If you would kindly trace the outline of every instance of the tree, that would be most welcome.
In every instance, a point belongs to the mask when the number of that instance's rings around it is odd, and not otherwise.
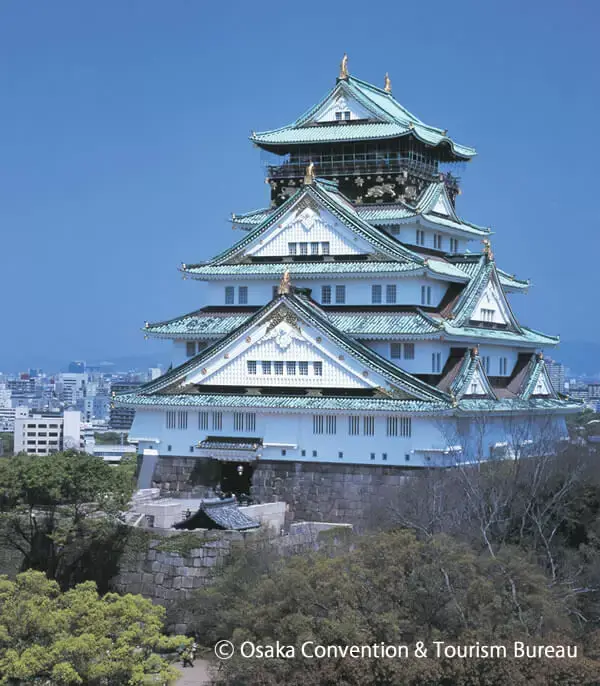
[[[133,465],[126,461],[116,467],[108,465],[97,457],[72,451],[45,456],[18,455],[9,459],[0,460],[0,544],[23,555],[23,569],[31,568],[43,571],[50,577],[58,580],[63,588],[90,577],[102,583],[107,564],[115,564],[118,551],[119,514],[126,509],[133,490]]]
[[[10,686],[25,683],[100,686],[172,683],[178,672],[169,665],[169,655],[175,655],[177,650],[189,646],[191,640],[181,636],[166,637],[162,632],[164,609],[139,596],[110,594],[100,597],[93,582],[85,582],[63,593],[56,582],[48,579],[41,572],[29,571],[18,575],[14,582],[0,576],[0,684]]]
[[[513,548],[506,547],[494,556],[442,535],[420,540],[408,530],[396,530],[359,538],[344,552],[331,550],[276,560],[265,569],[265,556],[254,556],[257,566],[252,574],[248,567],[254,557],[245,550],[235,554],[213,588],[197,592],[190,606],[203,641],[231,640],[239,651],[223,664],[216,683],[223,686],[343,684],[347,686],[503,686],[507,683],[546,686],[550,684],[595,685],[600,668],[597,631],[579,635],[543,572]],[[422,640],[429,649],[428,658],[418,660],[411,650],[407,659],[347,658],[307,659],[300,654],[300,646],[307,641],[326,646],[413,645]],[[460,645],[479,644],[506,644],[508,659],[438,659],[432,652],[436,640]],[[524,660],[511,656],[515,639],[530,644],[578,644],[580,654],[576,660]],[[296,647],[296,656],[289,659],[245,659],[238,654],[243,641],[272,646],[275,641]]]

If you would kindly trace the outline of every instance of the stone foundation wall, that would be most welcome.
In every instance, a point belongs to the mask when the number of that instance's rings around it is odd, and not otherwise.
[[[208,458],[171,456],[159,456],[155,469],[151,486],[160,488],[161,494],[174,493],[182,495],[194,493],[201,496],[208,492],[208,487],[213,485],[212,479],[215,467],[215,461]]]
[[[397,499],[400,491],[411,477],[411,470],[375,465],[346,465],[334,463],[318,463],[271,461],[259,461],[252,476],[252,495],[262,502],[281,500],[288,504],[288,522],[301,520],[351,523],[357,528],[362,529],[383,523],[384,519],[390,516],[389,504]]]

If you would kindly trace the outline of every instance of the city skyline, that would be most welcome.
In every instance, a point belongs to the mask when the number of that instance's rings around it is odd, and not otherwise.
[[[3,300],[3,318],[12,333],[0,341],[0,370],[46,365],[49,360],[102,359],[118,356],[164,357],[159,342],[143,340],[141,316],[154,322],[172,314],[173,301],[189,312],[202,304],[202,288],[173,279],[175,267],[185,259],[205,260],[233,241],[227,217],[269,202],[260,170],[261,155],[248,141],[248,125],[260,131],[294,118],[299,107],[324,95],[344,49],[365,78],[382,82],[386,69],[408,108],[447,127],[455,138],[473,143],[480,154],[465,170],[459,212],[470,219],[492,224],[494,252],[509,271],[533,280],[530,295],[512,299],[517,314],[538,329],[560,335],[565,345],[598,341],[600,323],[579,314],[596,304],[584,263],[564,259],[561,241],[576,238],[585,252],[595,252],[598,216],[591,194],[595,171],[593,149],[580,154],[581,145],[596,146],[593,118],[586,115],[598,107],[597,89],[592,88],[597,49],[592,32],[598,10],[585,2],[568,15],[560,3],[544,4],[544,15],[519,4],[519,23],[512,22],[511,2],[500,11],[463,2],[447,17],[438,3],[439,22],[431,30],[432,50],[422,50],[422,36],[403,30],[402,49],[392,48],[395,32],[416,18],[417,8],[381,7],[381,41],[361,42],[363,28],[347,4],[345,18],[334,8],[319,8],[319,27],[328,40],[316,51],[307,42],[299,58],[278,59],[275,37],[290,29],[284,16],[265,10],[265,16],[235,2],[237,24],[221,21],[224,9],[183,6],[173,9],[149,1],[143,11],[108,2],[101,11],[66,1],[30,15],[14,2],[2,7],[0,53],[10,68],[0,72],[0,88],[6,97],[1,138],[5,163],[0,179],[4,253],[16,257],[4,263],[0,278],[4,293],[18,292],[20,297]],[[555,145],[567,122],[577,122],[570,129],[573,154]],[[300,17],[294,34],[301,36],[312,20]],[[405,55],[419,55],[412,69]],[[166,41],[165,21],[172,32]],[[592,360],[585,371],[596,371]]]

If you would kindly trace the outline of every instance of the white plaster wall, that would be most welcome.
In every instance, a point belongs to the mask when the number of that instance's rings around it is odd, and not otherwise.
[[[391,347],[390,342],[384,341],[362,341],[370,348],[402,369],[410,373],[427,374],[432,373],[432,353],[441,353],[441,368],[442,370],[449,355],[451,344],[437,340],[423,340],[421,341],[402,341],[402,343],[407,342],[414,342],[415,348],[415,360],[395,359],[391,359]]]
[[[450,238],[455,238],[458,242],[458,247],[455,252],[461,253],[469,249],[478,252],[479,248],[472,248],[470,244],[475,243],[472,240],[462,237],[448,230],[441,226],[434,229],[422,224],[412,223],[407,223],[394,227],[382,225],[381,227],[400,242],[413,246],[418,249],[420,247],[434,248],[434,234],[442,234],[442,250],[450,252]],[[425,243],[417,246],[416,235],[416,230],[422,230],[425,235]]]
[[[445,294],[448,283],[423,277],[375,277],[359,279],[351,279],[333,275],[329,278],[305,279],[291,277],[295,287],[312,289],[312,298],[321,303],[321,286],[326,285],[332,286],[332,304],[335,304],[335,285],[346,285],[346,305],[372,305],[371,285],[377,284],[383,286],[383,302],[385,306],[385,285],[395,283],[397,290],[397,305],[421,305],[421,286],[431,286],[431,306],[437,306]],[[273,288],[279,285],[281,278],[279,275],[268,280],[224,281],[216,281],[208,283],[206,304],[212,306],[225,306],[225,287],[234,285],[236,298],[235,302],[237,306],[237,289],[239,285],[248,285],[248,305],[261,306],[273,299]],[[281,275],[286,271],[286,265],[281,264]]]
[[[412,437],[386,437],[385,413],[375,414],[375,434],[367,436],[362,434],[362,414],[360,419],[361,434],[357,436],[348,435],[348,414],[337,414],[337,432],[332,435],[313,433],[313,414],[261,412],[257,411],[255,436],[262,438],[266,445],[261,452],[262,459],[289,461],[303,461],[316,463],[329,462],[399,466],[421,466],[454,464],[457,459],[451,455],[443,455],[440,451],[451,446],[463,445],[466,459],[488,459],[495,444],[507,442],[512,446],[520,445],[529,437],[538,441],[543,438],[549,448],[566,431],[563,417],[495,417],[480,421],[471,421],[467,431],[452,418],[412,416]],[[187,430],[166,430],[165,412],[140,408],[136,413],[131,435],[136,436],[151,432],[160,434],[160,443],[156,446],[160,455],[193,456],[191,448],[208,435],[236,436],[233,430],[233,412],[223,412],[223,431],[199,431],[196,410],[189,410]],[[247,432],[239,432],[243,437]]]

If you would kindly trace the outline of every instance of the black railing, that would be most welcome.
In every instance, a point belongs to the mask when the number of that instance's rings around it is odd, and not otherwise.
[[[459,178],[449,173],[441,173],[438,166],[437,161],[431,162],[415,158],[417,156],[391,152],[389,153],[363,153],[331,155],[315,155],[308,159],[291,158],[279,165],[267,165],[268,175],[271,179],[292,178],[299,178],[304,175],[307,167],[310,162],[314,163],[314,171],[316,175],[326,177],[346,175],[399,174],[405,172],[428,181],[444,179],[449,186],[458,187]]]

